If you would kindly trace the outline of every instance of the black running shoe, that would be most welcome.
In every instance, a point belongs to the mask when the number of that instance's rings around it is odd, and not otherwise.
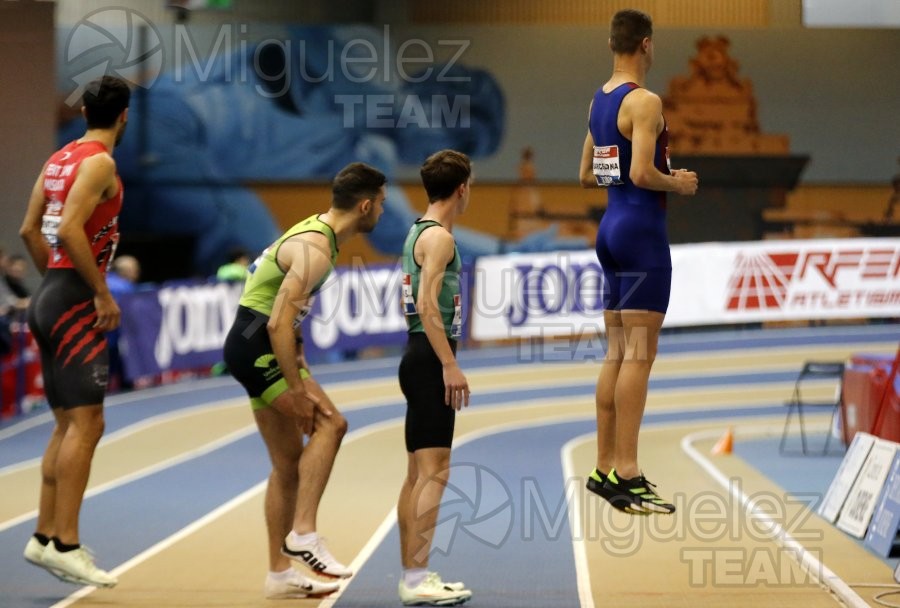
[[[614,502],[614,498],[617,496],[618,492],[610,490],[605,487],[606,478],[596,467],[588,477],[586,487],[588,490],[606,500],[614,507],[619,510],[627,512],[622,501]]]
[[[674,513],[676,509],[674,505],[660,497],[656,492],[655,485],[650,482],[643,475],[630,479],[621,479],[617,477],[615,470],[611,470],[604,483],[604,490],[614,495],[607,499],[618,509],[629,513],[645,515],[653,513],[668,514]]]

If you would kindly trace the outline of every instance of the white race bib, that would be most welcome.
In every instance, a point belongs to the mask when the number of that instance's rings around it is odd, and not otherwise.
[[[619,153],[618,146],[613,145],[611,146],[594,146],[593,151],[593,163],[592,172],[596,179],[599,186],[606,187],[623,184],[619,161]]]
[[[450,333],[450,338],[459,338],[461,335],[461,299],[460,294],[454,294],[454,314],[451,326]]]
[[[412,278],[410,274],[404,273],[402,280],[402,292],[401,297],[403,310],[405,315],[409,316],[417,314],[415,299],[412,288]]]
[[[59,245],[58,232],[61,221],[61,216],[57,215],[48,215],[46,214],[42,216],[42,225],[41,232],[50,247],[56,247]]]

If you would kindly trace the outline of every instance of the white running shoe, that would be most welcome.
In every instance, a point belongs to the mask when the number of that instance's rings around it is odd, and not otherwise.
[[[79,584],[79,581],[59,571],[54,570],[43,563],[42,559],[46,546],[41,544],[33,535],[27,543],[23,553],[25,560],[32,564],[45,570],[59,579],[65,582],[70,583]]]
[[[336,560],[326,547],[322,538],[318,536],[315,542],[307,545],[291,546],[289,542],[289,537],[286,537],[282,547],[282,554],[305,565],[317,575],[334,578],[348,578],[352,576],[352,571]]]
[[[287,580],[273,580],[271,576],[266,577],[264,592],[266,599],[292,599],[315,598],[323,598],[337,591],[341,586],[337,583],[327,583],[306,578],[295,570]]]
[[[31,536],[24,550],[23,555],[26,561],[40,567],[44,567],[41,561],[45,548],[34,536]]]
[[[437,573],[429,572],[424,581],[414,588],[410,590],[401,579],[398,586],[398,592],[403,605],[453,606],[462,605],[472,597],[472,592],[466,588],[457,589],[443,582]],[[453,583],[454,586],[461,583]]]
[[[59,552],[52,541],[44,549],[41,559],[41,565],[58,577],[68,582],[104,588],[113,587],[118,583],[118,579],[107,572],[98,568],[94,563],[93,558],[84,547],[71,551]]]
[[[438,573],[434,572],[429,572],[430,575],[437,577],[440,584],[451,589],[455,591],[460,591],[465,589],[465,584],[462,582],[449,582],[443,581],[440,577]]]

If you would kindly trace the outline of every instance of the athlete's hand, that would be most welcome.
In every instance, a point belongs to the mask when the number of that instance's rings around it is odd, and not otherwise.
[[[681,195],[687,196],[694,195],[697,190],[699,181],[697,175],[695,172],[682,169],[672,170],[671,175],[676,178],[676,192]]]
[[[93,301],[96,313],[97,319],[93,327],[102,331],[110,331],[115,329],[119,326],[121,313],[117,304],[109,291],[95,294]]]
[[[318,397],[310,393],[305,388],[301,387],[296,389],[289,389],[294,413],[300,431],[305,435],[311,435],[314,427],[314,418],[316,407],[321,408]]]
[[[445,404],[458,411],[464,406],[468,407],[470,391],[467,380],[456,362],[455,361],[447,365],[443,366],[443,379],[445,387]]]

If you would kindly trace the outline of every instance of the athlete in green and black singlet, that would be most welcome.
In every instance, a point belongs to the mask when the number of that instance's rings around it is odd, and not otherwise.
[[[421,268],[415,261],[414,252],[415,245],[422,232],[429,228],[442,225],[433,220],[419,220],[410,229],[404,244],[402,255],[403,285],[403,304],[409,334],[424,332],[421,319],[417,313],[415,300],[419,291]],[[461,263],[458,251],[454,246],[454,256],[446,268],[443,278],[438,300],[447,337],[454,340],[461,336],[461,312],[459,275]]]
[[[300,324],[309,312],[313,297],[323,288],[334,267],[340,245],[357,234],[372,232],[381,216],[386,193],[384,173],[362,163],[350,163],[333,178],[331,205],[327,212],[307,218],[287,230],[248,267],[248,275],[233,326],[226,339],[224,353],[229,372],[245,387],[253,409],[253,416],[272,463],[265,500],[269,572],[263,589],[266,599],[322,598],[338,590],[339,584],[304,577],[290,565],[293,560],[324,577],[349,578],[353,571],[332,555],[317,532],[317,512],[340,445],[349,425],[342,414],[310,373],[300,338]]]
[[[471,599],[472,593],[463,583],[444,583],[438,574],[430,571],[428,561],[431,544],[430,532],[437,524],[443,486],[435,488],[434,481],[447,474],[450,462],[456,412],[470,403],[468,382],[456,359],[457,340],[461,337],[462,317],[460,290],[460,258],[453,234],[454,219],[468,207],[472,181],[470,161],[466,155],[452,150],[443,150],[430,155],[419,171],[430,204],[425,215],[410,228],[403,247],[402,304],[408,324],[408,341],[398,369],[400,387],[406,399],[405,442],[408,455],[407,474],[399,496],[397,510],[400,530],[402,575],[397,591],[403,605],[459,605]]]
[[[248,391],[253,409],[266,408],[275,397],[287,390],[287,384],[277,363],[265,326],[272,313],[274,303],[287,271],[280,266],[277,257],[279,249],[286,240],[305,233],[316,232],[326,235],[330,243],[330,256],[332,268],[337,257],[338,249],[334,230],[316,214],[294,225],[261,254],[249,267],[244,290],[239,302],[237,317],[225,345],[225,359],[231,373]],[[295,325],[300,323],[309,312],[313,296],[319,292],[330,274],[330,269],[310,290],[310,298],[295,320]],[[301,369],[301,377],[308,377],[308,371]]]

